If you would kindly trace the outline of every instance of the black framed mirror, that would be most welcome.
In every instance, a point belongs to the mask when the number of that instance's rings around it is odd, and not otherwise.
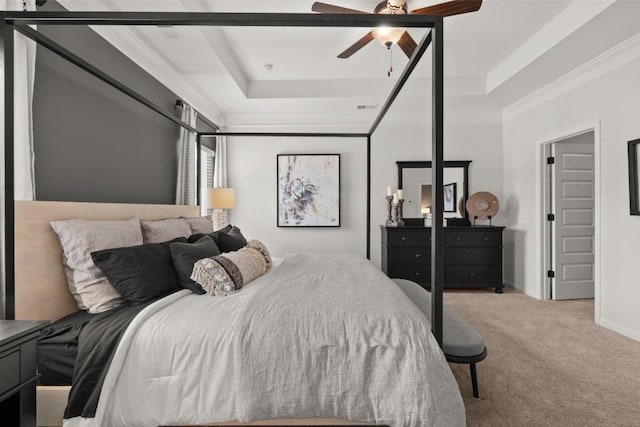
[[[640,205],[639,207],[640,197],[639,193],[640,187],[640,182],[639,184],[640,177],[638,173],[638,164],[640,163],[638,146],[640,143],[640,139],[636,139],[628,142],[629,187],[630,201],[630,215],[640,215]]]
[[[403,190],[405,202],[403,208],[404,219],[418,218],[422,219],[423,215],[431,208],[431,165],[432,161],[397,161],[398,176],[397,187]],[[467,218],[468,214],[464,205],[469,196],[469,166],[472,161],[467,160],[459,161],[444,161],[443,184],[445,189],[456,189],[445,194],[445,206],[452,205],[456,208],[443,213],[445,218]],[[447,203],[446,196],[454,197],[455,201]]]

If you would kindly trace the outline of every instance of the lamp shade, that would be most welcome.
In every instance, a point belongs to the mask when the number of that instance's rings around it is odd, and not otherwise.
[[[231,209],[235,207],[235,190],[228,188],[210,188],[208,195],[208,207],[215,209]]]
[[[393,44],[396,44],[402,36],[406,30],[406,28],[391,27],[383,26],[379,26],[372,30],[373,37],[381,44],[388,47]]]

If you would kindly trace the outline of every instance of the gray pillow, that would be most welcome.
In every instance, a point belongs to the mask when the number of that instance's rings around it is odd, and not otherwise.
[[[143,241],[145,244],[154,243],[161,243],[172,240],[179,237],[188,237],[192,234],[190,225],[185,218],[173,218],[171,219],[164,219],[151,221],[145,220],[141,220],[140,222],[142,230]]]
[[[191,234],[208,234],[213,232],[213,224],[211,216],[205,216],[201,217],[184,218],[189,224],[191,228]]]
[[[80,309],[87,310],[91,313],[98,313],[106,311],[122,303],[119,293],[111,285],[105,276],[92,261],[91,252],[113,248],[139,245],[143,243],[139,218],[133,218],[129,220],[117,221],[93,221],[77,219],[51,222],[51,226],[58,236],[62,249],[64,266],[69,288]]]

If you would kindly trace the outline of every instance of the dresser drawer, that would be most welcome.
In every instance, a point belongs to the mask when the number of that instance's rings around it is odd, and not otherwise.
[[[474,246],[476,239],[475,232],[472,230],[445,230],[444,237],[445,243],[445,247],[465,247]]]
[[[413,263],[407,262],[400,263],[394,263],[389,265],[387,275],[391,278],[398,278],[411,280],[420,283],[429,283],[430,281],[431,273],[430,264]]]
[[[497,265],[447,265],[445,268],[445,282],[450,284],[463,283],[478,283],[495,284],[501,282],[501,273]]]
[[[387,230],[387,246],[394,247],[428,247],[430,240],[430,232],[426,230],[403,230],[400,229],[396,230]]]
[[[502,244],[502,237],[501,233],[488,231],[480,231],[475,234],[474,239],[474,246],[485,247],[500,247]]]
[[[444,257],[445,255],[445,264],[467,264],[471,265],[480,264],[496,264],[499,260],[499,248],[490,248],[470,247],[468,248],[445,248]]]
[[[0,356],[0,395],[20,384],[20,351],[17,350]]]
[[[397,247],[388,251],[388,261],[390,265],[398,263],[420,263],[418,264],[430,263],[430,249],[418,247],[405,247],[407,248]]]

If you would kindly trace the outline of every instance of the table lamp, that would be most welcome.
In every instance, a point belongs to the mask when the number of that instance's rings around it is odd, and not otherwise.
[[[213,218],[214,231],[224,227],[229,224],[228,217],[228,209],[231,209],[235,207],[235,190],[228,188],[210,188],[208,194],[208,207],[214,209]]]

